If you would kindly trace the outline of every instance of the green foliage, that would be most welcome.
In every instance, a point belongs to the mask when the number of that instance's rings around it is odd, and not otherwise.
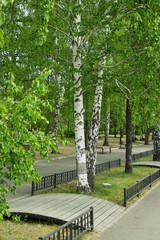
[[[15,193],[16,186],[20,186],[22,179],[26,183],[28,182],[28,178],[30,178],[35,182],[41,179],[40,175],[36,171],[34,158],[37,151],[41,156],[48,159],[49,147],[55,152],[55,143],[52,134],[48,134],[46,137],[44,132],[37,128],[37,125],[48,122],[46,118],[45,118],[41,109],[45,107],[52,111],[52,108],[49,103],[45,98],[48,91],[48,88],[45,83],[46,79],[50,73],[50,71],[41,74],[37,79],[32,82],[32,87],[24,93],[22,87],[16,85],[14,80],[14,76],[12,74],[7,89],[7,94],[0,102],[0,156],[1,160],[0,165],[0,200],[1,204],[0,210],[1,218],[2,220],[2,215],[8,215],[7,211],[8,205],[5,199],[6,199],[7,192],[12,191],[10,192]],[[27,149],[24,148],[28,145]],[[12,184],[9,183],[10,180]]]

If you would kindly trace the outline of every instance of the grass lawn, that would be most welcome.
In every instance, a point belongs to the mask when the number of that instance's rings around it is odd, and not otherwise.
[[[124,171],[124,166],[123,166],[112,169],[97,174],[95,180],[95,192],[91,195],[94,197],[101,198],[105,200],[111,201],[120,205],[123,205],[124,189],[125,188],[131,185],[137,181],[148,175],[148,174],[157,170],[157,168],[145,167],[134,166],[133,169],[133,173],[131,174],[126,174]],[[76,189],[76,180],[73,181],[68,183],[67,183],[59,185],[54,189],[48,190],[44,192],[46,193],[72,193],[77,194]],[[103,183],[109,183],[112,185],[108,187],[103,186]]]
[[[54,224],[50,225],[45,223],[32,222],[28,222],[24,221],[16,222],[9,220],[5,220],[2,222],[0,222],[0,240],[7,240],[11,239],[16,240],[35,240],[39,239],[40,236],[43,236],[47,234],[57,228],[58,226]]]
[[[153,155],[149,155],[151,156],[147,156],[133,161],[133,163],[136,162],[149,161],[153,161]]]
[[[58,228],[60,226],[53,224],[36,222],[32,221],[28,222],[25,221],[15,222],[11,220],[5,220],[2,222],[0,222],[0,240],[7,240],[11,239],[16,240],[38,240],[40,236],[42,236],[46,235],[52,231]],[[97,233],[93,232],[88,232],[81,237],[80,240],[97,240],[99,239],[99,235]]]

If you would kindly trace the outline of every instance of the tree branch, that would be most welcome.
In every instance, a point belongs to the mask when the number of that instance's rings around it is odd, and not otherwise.
[[[71,40],[73,39],[66,33],[58,28],[54,27],[50,25],[47,26],[61,33],[66,36]]]
[[[123,89],[122,87],[126,88],[128,90],[129,93],[131,93],[130,90],[121,83],[120,82],[118,83],[118,80],[116,79],[115,82],[117,86],[122,91],[127,98],[128,99],[130,98],[128,96],[127,93]],[[120,85],[122,85],[120,86]],[[119,84],[120,83],[120,84]],[[122,87],[121,87],[122,86]]]

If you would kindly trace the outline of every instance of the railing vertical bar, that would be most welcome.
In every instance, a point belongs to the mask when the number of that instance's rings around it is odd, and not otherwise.
[[[127,205],[127,190],[128,189],[124,188],[124,207],[128,206]]]
[[[56,188],[56,172],[54,175],[54,188]]]
[[[34,182],[32,181],[31,194],[32,197],[34,194]]]
[[[90,219],[91,231],[94,231],[94,216],[93,207],[90,207]]]

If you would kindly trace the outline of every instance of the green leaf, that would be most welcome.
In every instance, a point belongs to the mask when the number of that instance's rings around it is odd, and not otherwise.
[[[0,0],[1,3],[6,6],[8,3],[13,3],[15,1],[13,0]]]
[[[0,28],[0,48],[2,48],[4,44],[4,34],[2,30]]]
[[[4,23],[5,19],[4,14],[3,12],[0,12],[0,26]]]

